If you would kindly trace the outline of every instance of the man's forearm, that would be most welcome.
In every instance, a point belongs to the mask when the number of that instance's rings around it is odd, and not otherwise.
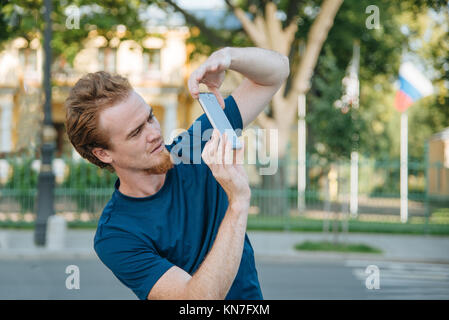
[[[226,47],[228,48],[221,49],[227,51],[231,58],[231,63],[229,69],[240,73],[252,81],[260,85],[267,86],[272,86],[283,82],[289,74],[289,61],[287,57],[277,52],[265,49],[252,47],[244,48]]]
[[[227,211],[222,221],[213,245],[210,251],[201,265],[189,281],[186,292],[186,299],[224,299],[226,296],[234,280],[239,268],[242,255],[247,222],[247,217],[249,205],[245,203],[230,203]]]

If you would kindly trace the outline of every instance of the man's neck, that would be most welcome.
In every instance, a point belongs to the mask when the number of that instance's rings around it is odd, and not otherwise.
[[[165,182],[166,177],[166,173],[162,174],[150,174],[143,172],[127,173],[125,174],[116,172],[118,177],[119,177],[120,181],[119,191],[123,194],[127,196],[134,197],[147,197],[155,194],[161,189]]]

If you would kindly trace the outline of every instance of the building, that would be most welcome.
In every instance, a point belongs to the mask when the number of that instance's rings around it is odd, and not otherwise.
[[[190,74],[206,57],[201,58],[194,62],[188,58],[195,47],[185,41],[191,35],[181,14],[173,13],[166,13],[153,4],[142,18],[147,20],[147,37],[139,44],[131,40],[122,40],[127,26],[119,25],[109,40],[92,30],[83,44],[83,49],[77,53],[72,66],[60,58],[53,62],[52,69],[53,90],[52,95],[52,117],[57,136],[55,157],[70,155],[73,150],[65,134],[64,122],[65,118],[64,102],[72,86],[84,74],[101,70],[120,74],[127,77],[135,89],[154,110],[156,116],[160,123],[166,143],[169,143],[177,128],[186,129],[202,112],[200,105],[190,97],[187,87],[187,81]],[[6,49],[0,52],[0,159],[6,155],[28,153],[39,158],[40,137],[44,98],[42,88],[44,53],[41,44],[41,35],[37,34],[34,39],[28,41],[23,38],[18,38],[6,44]],[[229,15],[224,8],[219,9],[193,10],[188,12],[203,20],[210,27],[230,29],[241,28],[240,22],[233,14]],[[231,71],[221,89],[223,94],[229,94],[241,78]]]
[[[449,127],[432,136],[428,144],[428,160],[429,164],[428,181],[429,182],[428,189],[428,193],[430,198],[436,199],[449,198]]]
[[[171,139],[170,135],[178,128],[186,128],[202,111],[191,98],[186,83],[194,65],[190,64],[188,57],[192,48],[185,43],[189,35],[188,27],[149,27],[148,36],[140,45],[132,40],[121,41],[120,34],[110,40],[98,35],[94,29],[85,41],[84,47],[76,56],[72,67],[60,59],[55,60],[52,67],[52,78],[54,82],[52,94],[52,115],[54,126],[57,132],[56,157],[69,154],[72,150],[66,136],[64,127],[65,115],[64,102],[72,86],[84,74],[101,70],[120,74],[127,77],[135,89],[153,109],[161,125],[166,143]],[[17,154],[33,152],[38,153],[40,127],[42,118],[43,92],[42,87],[44,55],[39,38],[28,41],[23,38],[17,38],[7,44],[6,49],[0,52],[0,155]]]

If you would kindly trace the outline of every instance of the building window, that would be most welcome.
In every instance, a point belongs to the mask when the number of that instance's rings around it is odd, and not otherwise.
[[[161,66],[160,67],[161,57],[161,50],[159,49],[145,49],[143,55],[144,64],[144,68],[150,72],[160,72]]]
[[[105,47],[107,48],[99,48],[99,66],[101,70],[111,73],[116,73],[116,58],[117,50],[114,48]]]
[[[20,49],[19,50],[19,57],[20,65],[22,66],[25,73],[30,72],[36,72],[38,71],[37,60],[37,50],[35,50],[28,48],[22,48]]]

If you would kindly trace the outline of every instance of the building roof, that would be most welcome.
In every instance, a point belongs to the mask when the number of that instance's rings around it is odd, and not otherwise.
[[[212,28],[219,29],[234,30],[242,28],[241,24],[237,17],[232,13],[225,9],[204,9],[202,10],[189,11],[189,13],[193,14],[196,18],[204,21],[205,25]]]
[[[432,136],[430,140],[449,140],[449,126],[441,131],[433,135]]]
[[[192,15],[199,20],[203,20],[207,27],[216,29],[235,30],[243,27],[237,17],[231,12],[224,8],[195,9],[194,10],[186,8],[186,12]],[[151,6],[147,12],[141,17],[148,20],[148,26],[159,26],[174,27],[185,26],[186,24],[184,17],[180,12],[166,12],[156,6]]]

